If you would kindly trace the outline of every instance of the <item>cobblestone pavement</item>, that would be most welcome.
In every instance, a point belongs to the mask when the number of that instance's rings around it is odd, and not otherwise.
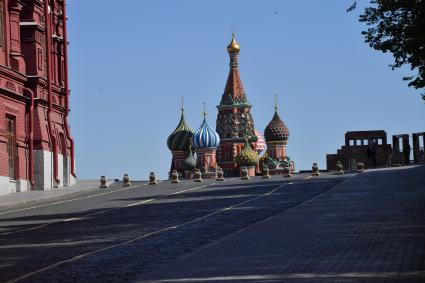
[[[233,180],[228,179],[223,183],[217,183],[211,180],[202,183],[186,182],[175,184],[164,182],[156,186],[148,186],[144,183],[134,183],[132,188],[122,188],[118,183],[105,190],[96,189],[53,200],[26,205],[0,208],[0,282],[124,282],[131,281],[162,266],[231,234],[252,224],[292,208],[330,190],[334,186],[350,176],[339,177],[330,175],[307,179],[307,175],[301,174],[289,179],[277,176],[269,180],[255,178],[249,181]]]
[[[272,217],[249,226],[231,235],[213,243],[139,278],[138,282],[425,282],[425,166],[420,166],[385,169],[366,172],[342,183],[325,194]]]

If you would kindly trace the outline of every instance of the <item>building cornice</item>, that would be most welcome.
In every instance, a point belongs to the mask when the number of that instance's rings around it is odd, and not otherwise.
[[[16,100],[26,103],[29,99],[29,98],[24,95],[8,89],[3,87],[0,87],[0,95],[3,95]]]
[[[4,65],[0,65],[0,75],[3,75],[20,82],[24,84],[27,80],[27,76],[21,73],[16,71],[9,67]]]

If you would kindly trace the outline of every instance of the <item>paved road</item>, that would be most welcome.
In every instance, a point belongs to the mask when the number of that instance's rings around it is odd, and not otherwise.
[[[68,196],[72,194],[78,194],[82,192],[86,192],[99,187],[99,180],[78,180],[77,183],[69,187],[55,188],[51,190],[34,190],[18,193],[12,193],[4,195],[0,195],[0,209],[10,206],[15,206],[19,204],[27,204],[32,203],[43,202],[47,199],[52,199],[63,198],[64,196]],[[115,181],[109,179],[107,183],[111,184]]]
[[[139,282],[306,282],[425,282],[425,166],[393,168],[365,172],[337,186],[328,192],[265,220],[254,224],[183,257],[139,278]]]
[[[229,180],[223,183],[208,181],[202,183],[182,182],[178,185],[165,183],[155,186],[147,186],[142,183],[136,183],[130,188],[122,188],[117,184],[105,190],[96,189],[53,200],[0,209],[0,282],[121,282],[132,281],[169,263],[248,226],[297,206],[328,191],[333,187],[350,176],[339,177],[328,175],[308,179],[307,175],[298,175],[290,179],[276,176],[270,180],[254,179],[249,181]]]

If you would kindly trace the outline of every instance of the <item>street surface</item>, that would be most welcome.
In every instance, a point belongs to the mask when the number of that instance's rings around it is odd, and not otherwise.
[[[375,170],[360,174],[312,200],[250,226],[178,260],[174,261],[151,273],[140,277],[138,282],[305,282],[425,282],[425,166],[417,167],[406,167]]]
[[[374,279],[384,282],[421,282],[425,277],[425,166],[381,170],[341,176],[325,174],[315,178],[303,173],[290,178],[275,176],[268,180],[257,178],[246,181],[228,179],[220,184],[211,179],[200,183],[185,180],[178,184],[163,182],[155,186],[148,186],[144,183],[133,183],[131,188],[123,188],[119,182],[107,189],[91,189],[52,200],[0,208],[0,282],[259,282],[360,282]]]
[[[49,281],[74,282],[97,282],[130,281],[145,273],[249,225],[288,209],[308,200],[328,190],[345,178],[337,178],[333,176],[304,180],[309,175],[299,175],[290,179],[277,176],[265,181],[257,178],[246,181],[228,179],[221,184],[209,179],[201,183],[186,180],[178,184],[163,182],[155,186],[148,186],[144,183],[133,183],[131,188],[122,188],[119,183],[107,189],[93,190],[50,201],[0,209],[0,281],[43,282]]]

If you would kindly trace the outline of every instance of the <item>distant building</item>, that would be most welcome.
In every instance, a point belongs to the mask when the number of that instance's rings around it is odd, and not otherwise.
[[[391,145],[387,143],[387,133],[383,130],[379,130],[375,131],[350,131],[345,134],[345,145],[338,149],[336,154],[329,154],[326,156],[327,162],[327,170],[336,170],[336,161],[341,161],[345,170],[350,170],[350,160],[354,160],[357,162],[363,162],[366,168],[377,166],[387,166],[391,161],[392,153],[392,149]]]
[[[176,128],[169,136],[167,140],[167,145],[172,154],[172,160],[169,174],[174,170],[178,171],[179,176],[183,178],[192,179],[194,169],[200,169],[203,174],[203,178],[208,178],[213,177],[217,166],[216,159],[216,150],[220,142],[220,138],[217,132],[208,125],[206,118],[207,114],[204,109],[204,118],[200,127],[194,133],[190,128],[186,122],[184,115],[184,109],[182,104],[181,111],[181,116],[180,121]]]
[[[69,100],[67,57],[67,45],[65,0],[59,1],[11,0],[0,2],[0,20],[1,24],[0,33],[0,194],[33,189],[49,189],[56,187],[68,186],[75,183],[74,142],[71,136],[68,124]]]
[[[196,153],[197,163],[196,167],[204,173],[206,177],[214,176],[214,174],[209,174],[215,171],[217,166],[216,157],[216,150],[220,143],[220,138],[217,132],[212,128],[208,124],[206,119],[207,113],[204,109],[204,117],[203,121],[201,125],[198,129],[193,135],[191,141]]]
[[[425,160],[424,148],[425,142],[425,132],[421,132],[417,133],[412,133],[413,154],[413,159],[415,163],[423,163]]]
[[[250,177],[261,173],[259,154],[265,149],[267,142],[267,152],[262,156],[261,165],[267,166],[270,170],[270,174],[282,174],[284,167],[288,166],[294,172],[294,163],[286,154],[286,146],[289,135],[289,130],[279,116],[276,102],[274,116],[264,131],[265,139],[254,127],[254,123],[251,111],[252,106],[248,100],[239,74],[238,61],[240,46],[237,42],[234,33],[227,49],[230,59],[230,67],[227,82],[219,104],[215,130],[210,127],[206,120],[206,113],[204,109],[204,120],[199,129],[194,134],[186,122],[183,113],[183,107],[180,121],[178,125],[168,138],[167,143],[168,147],[172,153],[172,159],[170,171],[177,170],[180,176],[190,179],[195,168],[200,169],[206,179],[215,176],[215,171],[219,166],[226,176],[239,176],[242,167],[246,167]]]
[[[181,111],[181,116],[180,121],[174,131],[170,135],[167,140],[167,145],[172,154],[172,158],[170,170],[170,175],[173,170],[176,170],[180,175],[184,177],[185,171],[193,171],[194,167],[191,163],[194,157],[191,148],[191,140],[193,133],[186,121],[184,115],[184,109],[182,104]]]
[[[295,169],[295,163],[289,159],[291,158],[287,155],[286,150],[287,142],[290,136],[288,127],[286,125],[279,116],[277,103],[276,101],[275,107],[275,111],[274,115],[272,119],[266,127],[264,132],[264,136],[267,144],[267,150],[265,154],[260,158],[260,167],[266,166],[270,170],[270,174],[275,175],[279,174],[283,174],[285,167],[289,167],[293,173]]]
[[[245,140],[247,137],[250,145],[253,149],[258,139],[255,132],[254,123],[251,111],[251,106],[247,98],[240,76],[238,65],[238,58],[240,50],[240,46],[237,42],[234,33],[232,39],[227,48],[230,59],[230,67],[227,82],[219,105],[217,106],[218,110],[218,114],[216,122],[216,130],[220,137],[221,141],[217,151],[217,163],[223,170],[226,176],[239,176],[239,166],[235,160],[236,156],[240,153],[245,146]]]
[[[399,134],[393,135],[392,139],[393,147],[393,164],[397,165],[401,165],[408,164],[412,161],[411,157],[413,157],[413,163],[423,163],[425,158],[424,153],[425,136],[425,132],[419,132],[417,133],[412,133],[411,135],[412,145],[410,142],[410,134]]]

